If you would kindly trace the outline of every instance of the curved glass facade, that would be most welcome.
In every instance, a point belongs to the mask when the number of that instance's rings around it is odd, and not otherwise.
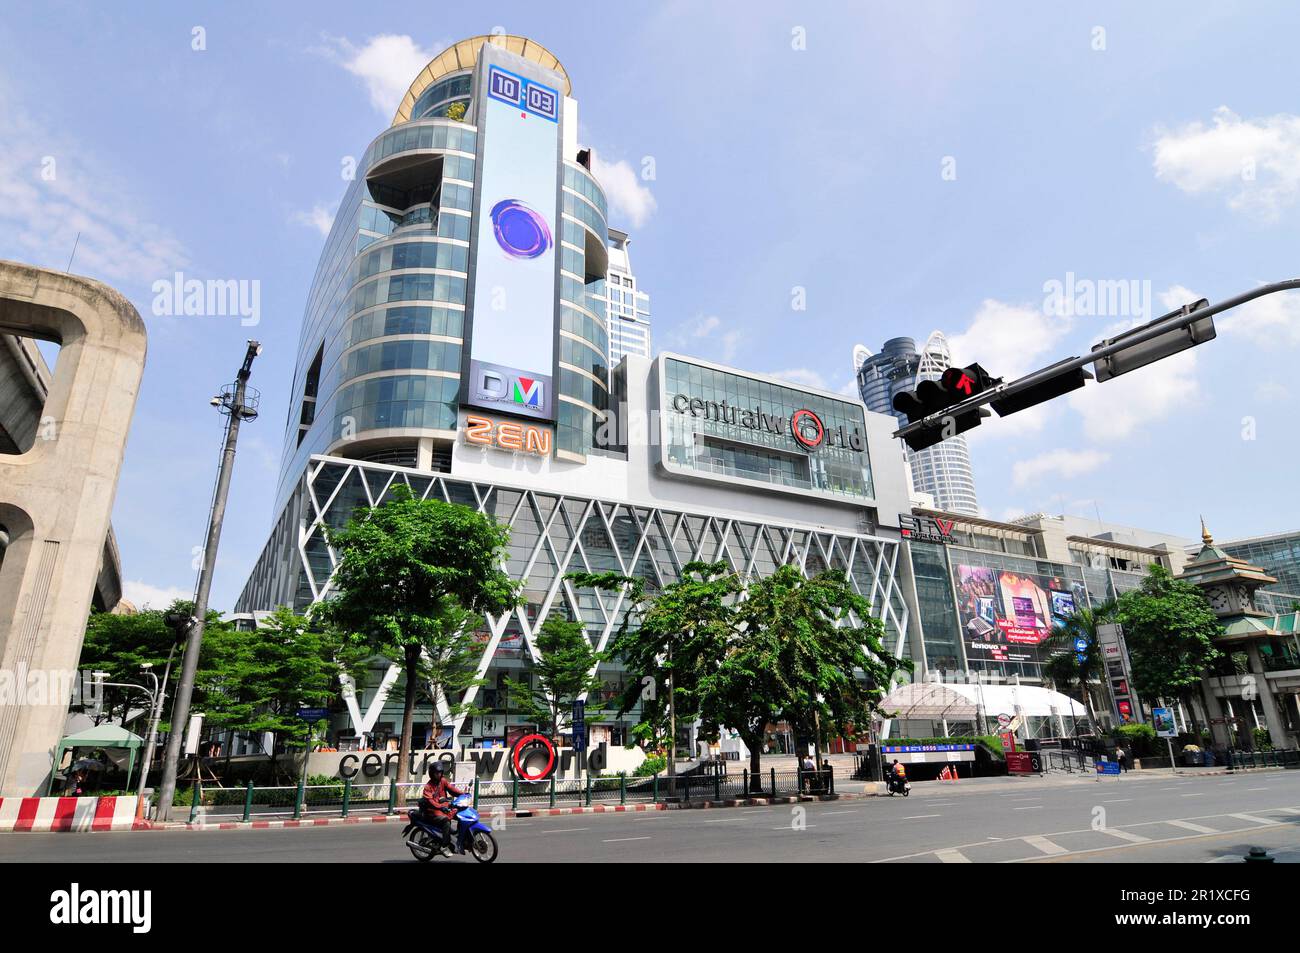
[[[411,119],[418,119],[446,115],[447,108],[454,102],[462,102],[468,105],[472,82],[471,74],[467,71],[461,74],[447,77],[430,86],[420,94],[411,110]]]
[[[564,165],[560,255],[561,329],[582,341],[560,335],[557,417],[557,449],[584,456],[597,445],[596,436],[609,408],[607,309],[604,269],[591,266],[586,259],[589,246],[604,249],[608,242],[607,201],[602,189],[583,167],[568,162]]]
[[[344,437],[363,439],[368,431],[415,427],[450,435],[455,429],[468,272],[469,241],[477,135],[475,127],[445,119],[421,119],[388,130],[372,141],[340,207],[307,298],[278,496],[283,500],[311,454],[324,452]],[[395,155],[424,152],[429,155],[428,178],[416,184],[385,178],[386,160]]]

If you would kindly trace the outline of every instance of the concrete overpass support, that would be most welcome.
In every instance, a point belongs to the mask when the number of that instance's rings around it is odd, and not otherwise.
[[[17,697],[0,699],[0,794],[13,797],[43,793],[50,773],[52,752],[62,732],[69,698],[62,688],[76,668],[101,561],[127,435],[143,371],[146,348],[146,327],[133,306],[119,293],[97,281],[0,260],[0,331],[60,342],[61,349],[37,437],[26,453],[0,456],[0,521],[11,537],[0,570],[0,677],[6,678]]]

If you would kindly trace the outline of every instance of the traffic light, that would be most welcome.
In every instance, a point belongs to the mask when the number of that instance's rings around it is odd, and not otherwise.
[[[938,380],[926,380],[919,382],[915,391],[899,392],[893,399],[893,409],[908,416],[909,423],[915,423],[957,404],[999,383],[977,364],[962,368],[955,367],[946,369]],[[973,408],[960,414],[941,417],[930,425],[904,435],[903,439],[912,450],[919,451],[977,426],[989,413],[981,408]]]
[[[1036,379],[1041,375],[1044,379],[1024,388],[1012,388],[1003,396],[990,402],[990,406],[1002,417],[1018,412],[1083,387],[1086,380],[1092,379],[1092,375],[1080,367],[1053,373],[1055,367],[1069,363],[1074,359],[1067,359],[1031,376]]]

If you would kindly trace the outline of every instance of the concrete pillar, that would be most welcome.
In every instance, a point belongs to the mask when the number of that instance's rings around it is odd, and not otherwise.
[[[1213,743],[1215,747],[1231,747],[1232,735],[1226,722],[1224,708],[1214,690],[1214,679],[1205,678],[1200,682]]]
[[[1258,643],[1251,641],[1247,645],[1250,673],[1255,676],[1258,694],[1272,742],[1275,747],[1284,747],[1287,743],[1288,735],[1274,694],[1269,686]]]
[[[25,454],[0,456],[0,523],[8,527],[12,539],[0,570],[0,667],[23,688],[32,674],[50,686],[76,670],[103,550],[128,431],[142,375],[146,348],[146,329],[134,307],[119,293],[97,281],[0,260],[0,331],[60,342],[61,348],[37,440]],[[0,705],[0,796],[27,796],[46,792],[54,749],[63,732],[69,698],[63,693],[23,693],[18,704]]]

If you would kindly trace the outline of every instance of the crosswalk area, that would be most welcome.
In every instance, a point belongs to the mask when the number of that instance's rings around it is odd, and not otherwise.
[[[989,838],[902,857],[887,858],[882,862],[981,863],[1033,862],[1091,853],[1098,853],[1136,846],[1153,846],[1221,835],[1248,834],[1252,831],[1271,829],[1283,825],[1300,825],[1300,807],[1281,807],[1242,812],[1205,815],[1117,825],[1109,825],[1049,833]]]

